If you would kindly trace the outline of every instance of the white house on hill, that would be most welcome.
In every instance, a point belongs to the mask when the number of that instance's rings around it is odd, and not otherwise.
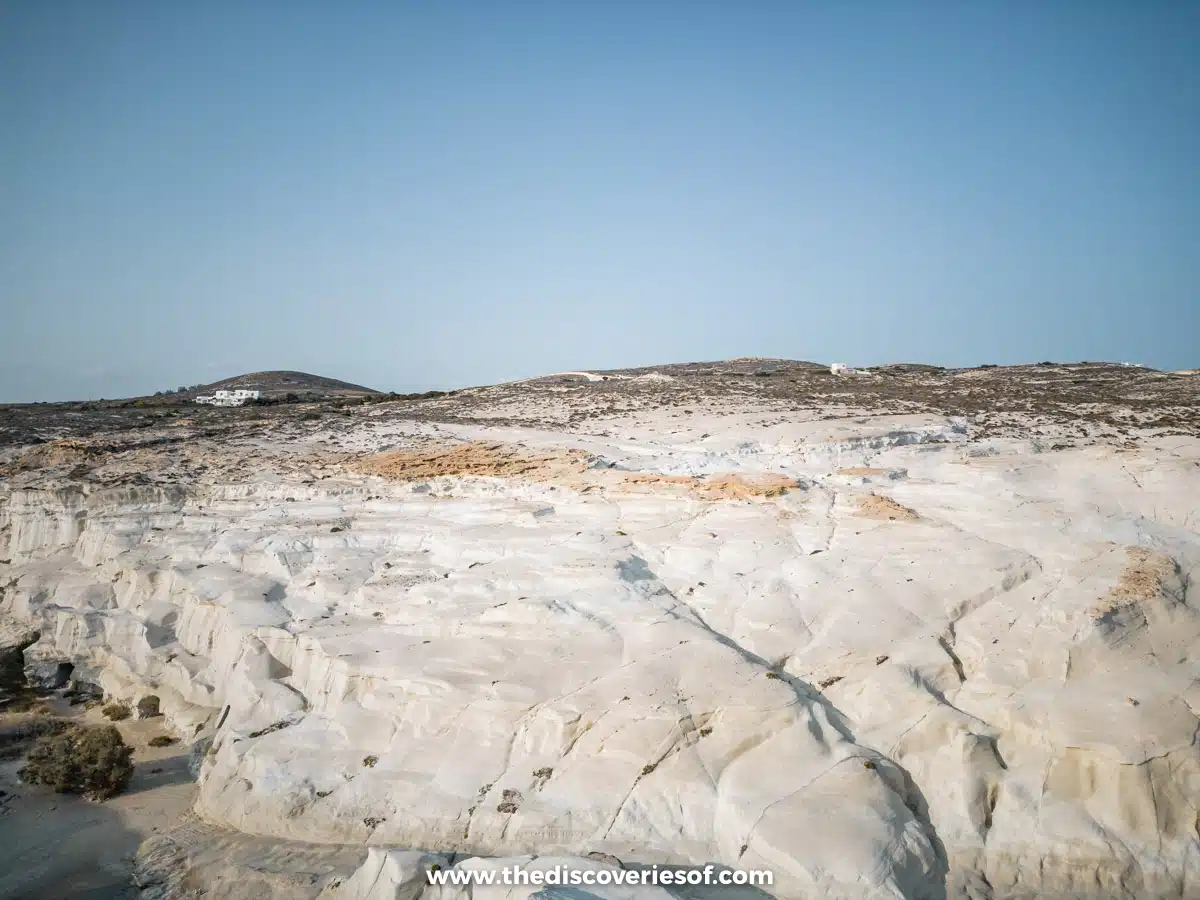
[[[854,369],[854,368],[842,363],[834,363],[830,368],[832,374],[836,376],[863,376],[872,374],[869,370]]]
[[[258,400],[261,396],[261,390],[236,389],[234,390],[218,390],[212,395],[202,395],[196,397],[196,402],[216,406],[241,406],[248,400]]]

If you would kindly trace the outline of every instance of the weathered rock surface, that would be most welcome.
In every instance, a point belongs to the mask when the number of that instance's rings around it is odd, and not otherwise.
[[[365,861],[347,880],[327,887],[320,896],[324,900],[416,900],[424,895],[432,895],[434,891],[429,884],[429,874],[432,869],[451,869],[451,861],[447,855],[422,853],[418,851],[391,851],[380,848],[371,848]]]
[[[1199,891],[1200,613],[1189,587],[1199,556],[1200,440],[1149,436],[1127,447],[1096,440],[1049,452],[1042,439],[978,438],[969,422],[924,413],[835,419],[746,402],[729,416],[651,410],[573,430],[478,424],[441,425],[439,447],[473,441],[450,454],[430,449],[429,426],[363,419],[350,433],[360,454],[314,479],[306,472],[248,464],[244,479],[114,489],[61,481],[45,471],[10,480],[0,495],[3,612],[42,635],[24,654],[29,671],[60,678],[62,665],[131,704],[151,694],[178,733],[213,737],[203,760],[197,813],[210,822],[263,838],[489,856],[610,854],[623,860],[772,869],[779,898],[1003,897],[1186,898]],[[421,858],[378,851],[336,896],[407,898]]]

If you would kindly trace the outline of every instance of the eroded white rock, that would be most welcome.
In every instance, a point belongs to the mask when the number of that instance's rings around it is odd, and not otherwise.
[[[431,848],[491,856],[608,853],[626,860],[771,868],[778,897],[909,898],[1062,891],[1092,897],[1183,897],[1200,876],[1194,801],[1199,794],[1200,616],[1187,587],[1200,553],[1188,498],[1200,495],[1195,441],[1120,459],[1102,447],[1033,456],[1013,441],[963,449],[961,422],[826,432],[822,442],[774,438],[751,453],[733,432],[685,445],[610,449],[626,470],[674,476],[683,471],[785,472],[803,486],[778,496],[713,501],[678,493],[446,477],[411,486],[357,476],[317,485],[271,482],[184,491],[13,491],[0,501],[7,612],[42,631],[26,660],[43,668],[68,662],[126,700],[153,693],[178,732],[213,734],[196,810],[208,820],[252,834],[319,842]],[[378,852],[355,883],[401,896],[421,858]],[[1135,483],[1124,474],[1132,463],[1154,473]]]

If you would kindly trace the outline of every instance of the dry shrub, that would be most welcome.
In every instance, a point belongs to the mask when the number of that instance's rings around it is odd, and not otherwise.
[[[131,714],[131,710],[127,705],[118,703],[110,703],[104,707],[102,711],[103,715],[113,721],[120,721],[130,718]]]
[[[61,733],[69,728],[70,724],[67,720],[51,716],[32,714],[8,717],[4,723],[0,725],[0,760],[19,758],[29,744],[40,738]]]
[[[123,790],[133,774],[132,748],[125,744],[115,725],[74,727],[61,733],[40,739],[28,754],[26,766],[20,771],[20,776],[26,783],[46,785],[59,793],[77,793],[91,800],[105,800]]]

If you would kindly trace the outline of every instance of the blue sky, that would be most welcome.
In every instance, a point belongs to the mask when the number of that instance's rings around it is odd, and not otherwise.
[[[128,396],[267,368],[300,369],[395,391],[462,386],[558,371],[745,356],[772,356],[863,364],[913,360],[948,365],[1104,358],[1175,369],[1200,365],[1200,2],[724,2],[647,0],[191,3],[0,0],[0,401]]]

